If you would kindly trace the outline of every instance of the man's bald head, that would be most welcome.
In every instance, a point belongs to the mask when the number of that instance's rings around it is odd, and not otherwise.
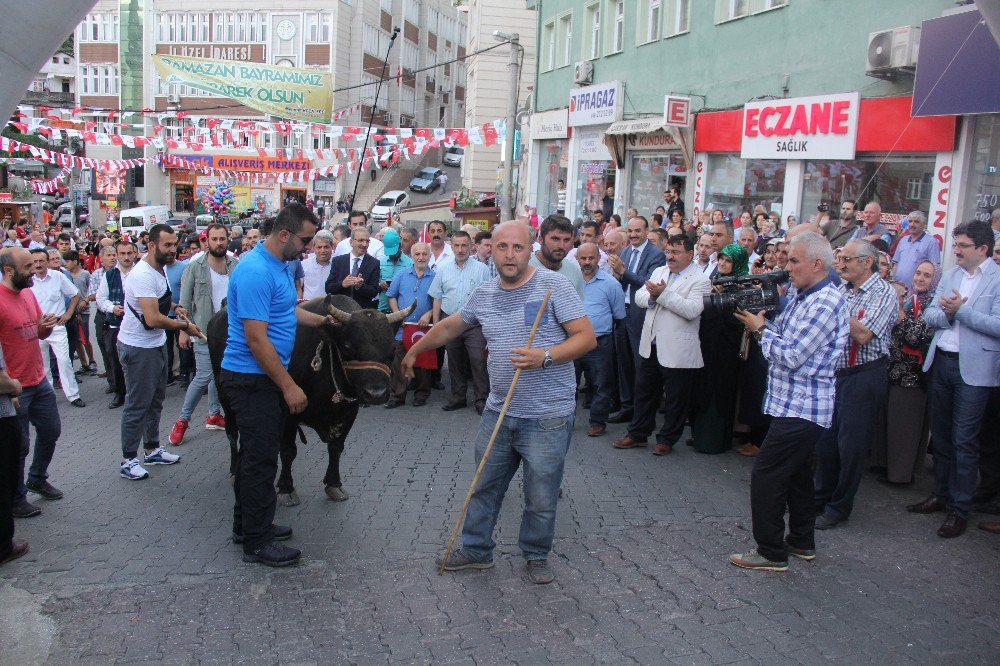
[[[515,221],[506,221],[496,226],[492,232],[493,240],[492,256],[502,283],[510,285],[520,285],[525,278],[532,249],[532,241],[528,225]]]
[[[530,230],[528,226],[521,222],[512,220],[503,222],[496,226],[492,231],[494,242],[497,242],[498,236],[511,241],[519,241],[528,244],[532,243]]]

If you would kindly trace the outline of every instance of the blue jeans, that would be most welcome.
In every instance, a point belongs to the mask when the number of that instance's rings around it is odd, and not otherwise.
[[[934,495],[946,504],[948,511],[956,513],[959,517],[966,518],[972,507],[972,499],[977,483],[980,443],[979,438],[981,424],[992,388],[972,386],[963,382],[958,359],[937,353],[932,366],[929,392],[930,416],[934,465]]]
[[[519,465],[524,462],[524,506],[518,544],[526,560],[547,559],[554,536],[558,495],[575,418],[571,415],[539,419],[505,418],[470,502],[463,529],[463,552],[475,561],[490,561],[495,547],[493,534],[505,493]],[[476,440],[476,462],[478,466],[499,416],[498,412],[486,410],[482,417]]]
[[[597,337],[597,348],[576,360],[577,367],[582,370],[587,380],[587,390],[592,395],[590,411],[590,423],[594,425],[605,425],[609,415],[614,385],[612,377],[613,368],[612,363],[613,336],[609,334]]]
[[[35,426],[36,436],[33,458],[27,477],[32,480],[43,481],[48,478],[47,469],[52,459],[57,441],[61,433],[61,423],[54,390],[48,380],[43,379],[41,383],[29,388],[25,388],[18,397],[20,406],[18,413],[21,431],[21,443],[17,485],[14,497],[15,504],[26,500],[27,492],[24,482],[25,478],[24,467],[30,447],[30,426]]]
[[[218,396],[207,343],[192,341],[192,347],[195,360],[196,372],[186,391],[185,400],[180,415],[180,419],[189,421],[196,407],[207,388],[210,415],[217,415],[222,411]]]

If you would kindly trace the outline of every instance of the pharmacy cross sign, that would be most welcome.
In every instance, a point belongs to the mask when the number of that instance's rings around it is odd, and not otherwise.
[[[665,95],[664,126],[673,127],[690,127],[691,121],[691,99],[687,97],[682,97]]]

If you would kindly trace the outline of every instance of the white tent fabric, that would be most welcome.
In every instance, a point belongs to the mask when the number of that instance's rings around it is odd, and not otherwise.
[[[61,0],[57,3],[43,2],[35,3],[18,0],[0,0],[0,13],[3,17],[0,27],[0,71],[3,75],[0,79],[0,118],[8,118],[14,111],[34,77],[65,39],[76,27],[95,3],[95,0]],[[53,4],[58,4],[59,11],[53,11]]]

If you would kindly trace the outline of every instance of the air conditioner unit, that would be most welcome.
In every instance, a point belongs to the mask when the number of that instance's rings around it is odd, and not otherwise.
[[[578,61],[574,67],[574,82],[578,84],[589,84],[593,82],[594,67],[592,62],[588,61]]]
[[[891,78],[901,72],[914,72],[916,65],[920,34],[920,26],[902,26],[902,27],[870,34],[868,43],[866,75],[878,78]]]
[[[174,92],[170,92],[167,96],[167,102],[171,104],[178,104],[180,101],[180,97],[178,93]]]

